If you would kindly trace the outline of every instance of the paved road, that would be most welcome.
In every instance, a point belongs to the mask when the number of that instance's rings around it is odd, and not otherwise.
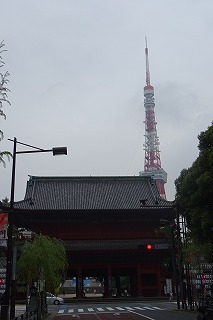
[[[130,302],[93,303],[74,303],[56,306],[52,305],[48,306],[48,310],[51,314],[50,320],[70,320],[72,319],[85,320],[146,320],[196,320],[197,316],[197,313],[192,313],[188,311],[178,310],[175,302],[170,303],[166,302],[135,302]],[[20,315],[21,310],[26,308],[23,306],[17,306],[17,311]]]

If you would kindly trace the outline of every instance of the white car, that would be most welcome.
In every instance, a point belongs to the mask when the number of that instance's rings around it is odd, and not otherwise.
[[[53,304],[55,305],[64,304],[64,302],[63,298],[56,296],[48,292],[46,292],[46,300],[47,304]]]
[[[49,304],[59,305],[60,304],[64,304],[64,299],[60,297],[54,295],[48,292],[46,292],[46,303]],[[30,302],[30,296],[28,296],[28,305]]]

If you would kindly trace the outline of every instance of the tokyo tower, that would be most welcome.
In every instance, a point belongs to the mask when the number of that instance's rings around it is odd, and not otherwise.
[[[145,122],[144,120],[145,126],[145,142],[144,146],[145,154],[144,171],[140,171],[139,174],[141,176],[152,176],[156,183],[159,193],[162,198],[166,199],[166,197],[164,185],[167,181],[167,173],[162,169],[161,164],[159,146],[159,138],[157,135],[157,131],[156,126],[157,122],[155,120],[155,114],[154,107],[155,109],[154,92],[154,88],[151,84],[150,79],[149,63],[147,41],[145,37],[146,45],[145,49],[146,65],[146,84],[144,88],[144,92]]]

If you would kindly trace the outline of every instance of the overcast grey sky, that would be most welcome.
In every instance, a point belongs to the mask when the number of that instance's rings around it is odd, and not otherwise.
[[[4,110],[7,115],[7,120],[0,119],[0,126],[6,136],[0,144],[0,150],[12,150],[14,144],[6,139],[16,136],[19,141],[46,149],[56,146],[68,146],[68,156],[54,157],[48,154],[17,155],[15,199],[20,201],[24,196],[28,175],[76,176],[119,175],[138,175],[144,166],[144,125],[145,113],[143,103],[143,88],[145,84],[145,35],[148,39],[151,82],[155,89],[155,95],[157,128],[160,144],[162,166],[168,174],[168,181],[165,187],[168,200],[173,200],[175,192],[174,181],[179,175],[181,170],[190,167],[198,155],[198,133],[205,131],[212,121],[213,85],[213,4],[212,0],[88,0],[12,0],[1,2],[0,40],[3,40],[8,51],[4,54],[5,68],[0,71],[10,71],[9,98],[12,106],[5,105]],[[0,198],[10,197],[11,163],[6,168],[0,167]],[[22,146],[17,150],[26,150]]]

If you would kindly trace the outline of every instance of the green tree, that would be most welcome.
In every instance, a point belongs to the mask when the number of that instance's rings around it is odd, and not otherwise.
[[[199,155],[190,168],[182,170],[179,177],[175,180],[176,192],[175,201],[180,214],[186,217],[187,225],[190,237],[193,242],[199,244],[205,244],[204,248],[207,254],[213,258],[212,248],[213,240],[213,162],[213,122],[207,129],[206,131],[200,133],[198,137],[199,142],[198,146],[199,150]]]
[[[0,72],[0,116],[6,119],[6,116],[3,110],[3,107],[5,103],[10,104],[9,100],[8,99],[8,94],[9,90],[7,86],[8,86],[9,81],[8,76],[9,78],[9,72],[7,71],[4,73]],[[0,151],[0,163],[2,163],[5,168],[6,164],[6,163],[4,159],[6,157],[8,160],[9,161],[11,156],[12,156],[10,152],[8,151]],[[4,67],[5,64],[2,58],[2,54],[6,51],[4,48],[4,44],[3,40],[0,44],[0,68]],[[4,136],[2,130],[0,130],[0,140],[2,140]]]
[[[54,291],[59,286],[65,275],[67,267],[67,259],[64,244],[60,241],[55,238],[51,238],[40,234],[41,235],[36,235],[34,239],[24,244],[22,251],[17,263],[17,276],[19,280],[26,284],[31,285],[39,280],[45,280],[46,289],[50,291]]]
[[[2,204],[5,205],[9,205],[9,200],[6,196],[3,200],[2,198]]]

